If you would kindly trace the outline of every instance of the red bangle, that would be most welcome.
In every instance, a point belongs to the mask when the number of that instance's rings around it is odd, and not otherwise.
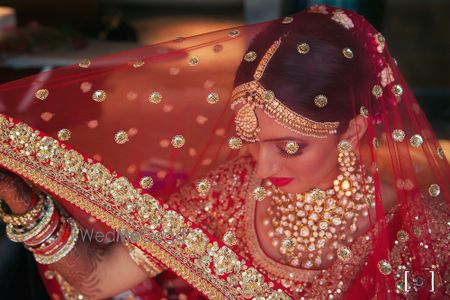
[[[36,254],[45,256],[49,256],[58,251],[64,244],[70,234],[70,226],[66,220],[65,219],[60,222],[61,226],[57,233],[56,234],[57,236],[55,240],[46,245],[45,243],[33,252]]]
[[[54,212],[49,223],[47,227],[42,230],[42,231],[32,238],[23,242],[29,246],[34,247],[39,245],[45,242],[55,231],[59,224],[60,215],[58,210],[54,210]]]

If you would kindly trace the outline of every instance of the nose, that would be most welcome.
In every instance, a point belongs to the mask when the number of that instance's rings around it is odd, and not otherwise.
[[[260,146],[259,151],[257,155],[258,158],[256,166],[256,173],[257,177],[262,179],[265,178],[273,176],[279,171],[279,164],[275,161],[273,159],[274,155],[270,153],[271,152],[264,148],[266,147]]]

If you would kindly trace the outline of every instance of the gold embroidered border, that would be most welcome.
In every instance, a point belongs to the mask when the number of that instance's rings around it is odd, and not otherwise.
[[[85,211],[115,230],[128,230],[140,232],[142,228],[149,229],[146,240],[140,238],[137,242],[129,241],[168,267],[209,298],[214,299],[237,299],[243,297],[275,297],[290,298],[280,289],[275,291],[273,282],[264,279],[255,269],[244,262],[231,250],[225,246],[221,247],[199,228],[193,229],[191,223],[186,221],[183,216],[161,204],[152,196],[133,186],[126,177],[119,177],[115,172],[111,172],[100,163],[95,163],[91,158],[84,158],[81,154],[52,138],[43,134],[24,123],[17,122],[0,114],[0,164]],[[206,266],[196,260],[199,256],[212,259]],[[199,238],[207,241],[207,247],[201,248],[196,245]],[[255,278],[259,278],[260,289],[256,292],[252,284]],[[229,276],[241,278],[234,284],[229,284]]]

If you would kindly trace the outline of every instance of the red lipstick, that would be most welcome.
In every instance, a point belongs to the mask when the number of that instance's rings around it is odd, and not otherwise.
[[[269,179],[271,183],[277,186],[284,186],[290,183],[294,178],[290,177],[271,177],[267,179]]]

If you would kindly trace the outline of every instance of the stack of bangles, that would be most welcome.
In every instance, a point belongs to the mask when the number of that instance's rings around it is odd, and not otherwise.
[[[32,252],[37,262],[43,264],[50,264],[55,263],[67,255],[74,247],[78,238],[79,233],[79,229],[76,223],[72,218],[64,216],[56,207],[50,196],[43,193],[37,193],[33,192],[31,207],[26,213],[19,215],[15,215],[6,213],[3,201],[0,198],[0,219],[7,224],[6,230],[8,238],[15,242],[23,242],[26,248]]]

